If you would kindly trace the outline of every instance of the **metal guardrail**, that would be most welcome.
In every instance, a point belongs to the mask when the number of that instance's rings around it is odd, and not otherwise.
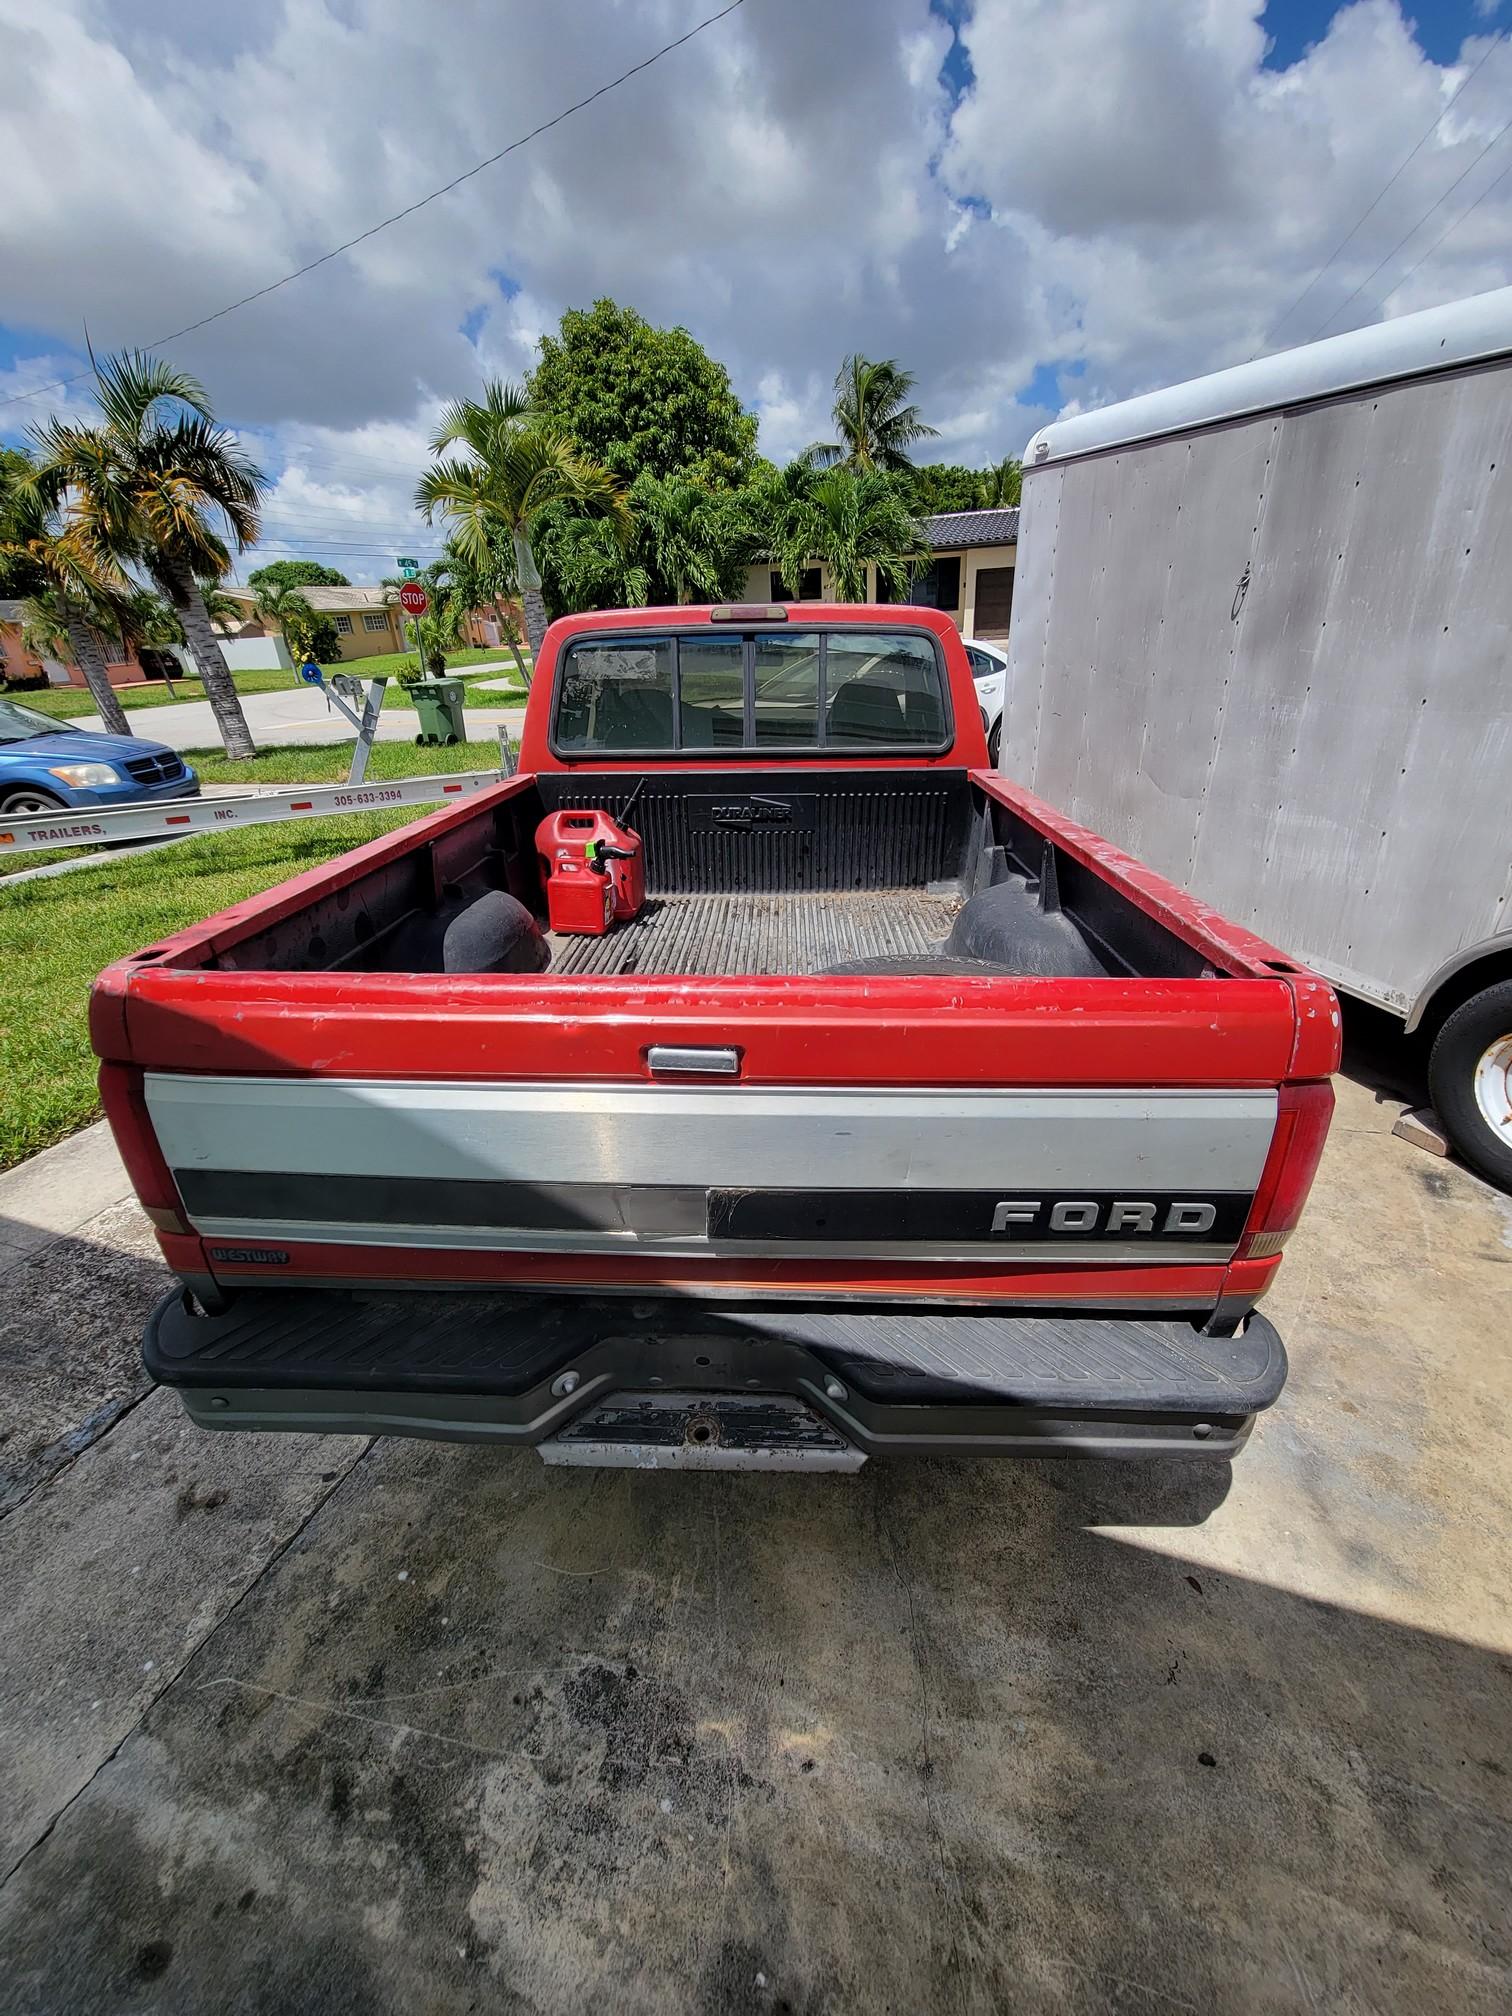
[[[389,783],[293,786],[246,796],[219,796],[160,801],[93,812],[68,811],[0,817],[0,857],[48,849],[99,846],[121,841],[160,840],[259,825],[424,804],[473,793],[503,781],[499,770],[400,779]]]

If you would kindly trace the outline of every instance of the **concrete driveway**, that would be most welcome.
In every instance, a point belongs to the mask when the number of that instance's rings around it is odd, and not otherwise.
[[[352,740],[353,728],[318,688],[292,687],[286,690],[241,696],[243,711],[256,743],[260,746],[295,743],[321,744]],[[134,712],[130,717],[135,734],[180,750],[220,747],[221,738],[208,700],[199,700]],[[524,715],[523,706],[467,705],[469,732],[478,740],[493,735],[500,724],[507,725],[517,737]],[[413,741],[417,729],[415,710],[394,705],[379,716],[377,740]],[[102,724],[92,715],[69,725],[98,732]],[[485,674],[510,669],[503,665],[483,667]]]
[[[1235,1467],[873,1461],[855,1479],[549,1471],[532,1456],[416,1442],[215,1437],[185,1427],[171,1393],[145,1389],[133,1341],[163,1274],[105,1143],[89,1134],[0,1181],[10,1499],[0,1543],[9,1614],[0,1652],[1,2000],[9,2011],[802,2011],[1504,2011],[1512,2002],[1512,1684],[1506,1601],[1512,1467],[1512,1204],[1389,1134],[1400,1107],[1356,1033],[1322,1177],[1271,1306],[1292,1351],[1292,1381]]]

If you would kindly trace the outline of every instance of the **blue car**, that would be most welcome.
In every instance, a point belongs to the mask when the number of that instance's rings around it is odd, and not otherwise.
[[[198,777],[172,748],[136,737],[119,737],[75,728],[10,699],[0,698],[0,815],[46,813],[67,808],[98,809],[199,796]]]

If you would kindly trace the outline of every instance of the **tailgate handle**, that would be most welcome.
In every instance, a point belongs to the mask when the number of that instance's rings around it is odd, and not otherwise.
[[[740,1073],[740,1051],[734,1047],[652,1045],[645,1052],[648,1067],[653,1074],[673,1075],[735,1077]]]

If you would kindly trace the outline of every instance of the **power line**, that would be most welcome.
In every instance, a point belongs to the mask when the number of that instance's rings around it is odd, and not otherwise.
[[[1364,291],[1390,261],[1443,204],[1500,140],[1512,125],[1512,119],[1508,119],[1436,201],[1409,229],[1366,276],[1325,319],[1315,332],[1312,340],[1316,340],[1356,297]]]
[[[1482,203],[1512,174],[1512,164],[1502,171],[1460,215],[1453,220],[1406,272],[1399,276],[1394,285],[1399,289],[1438,248],[1468,217]]]
[[[398,540],[402,543],[436,543],[444,537],[439,531],[421,526],[408,526],[397,531],[380,523],[371,525],[362,520],[319,522],[288,521],[274,517],[265,521],[265,536],[270,538],[289,533],[370,544]]]
[[[727,4],[600,87],[426,195],[291,272],[225,306],[145,346],[153,351],[203,328],[272,293],[337,258],[396,223],[410,217],[629,81],[743,6],[746,0],[729,0]],[[0,400],[0,407],[43,396],[93,374],[85,370],[41,387]]]
[[[1498,29],[1480,59],[1438,114],[1435,119],[1371,203],[1341,240],[1294,301],[1273,325],[1259,347],[1264,350],[1372,214],[1429,140],[1492,55],[1507,31]]]
[[[402,544],[404,551],[426,558],[436,558],[440,550],[414,541],[351,541],[331,538],[315,533],[272,534],[255,542],[255,548],[286,547],[292,549],[315,549],[385,556],[393,563]]]

